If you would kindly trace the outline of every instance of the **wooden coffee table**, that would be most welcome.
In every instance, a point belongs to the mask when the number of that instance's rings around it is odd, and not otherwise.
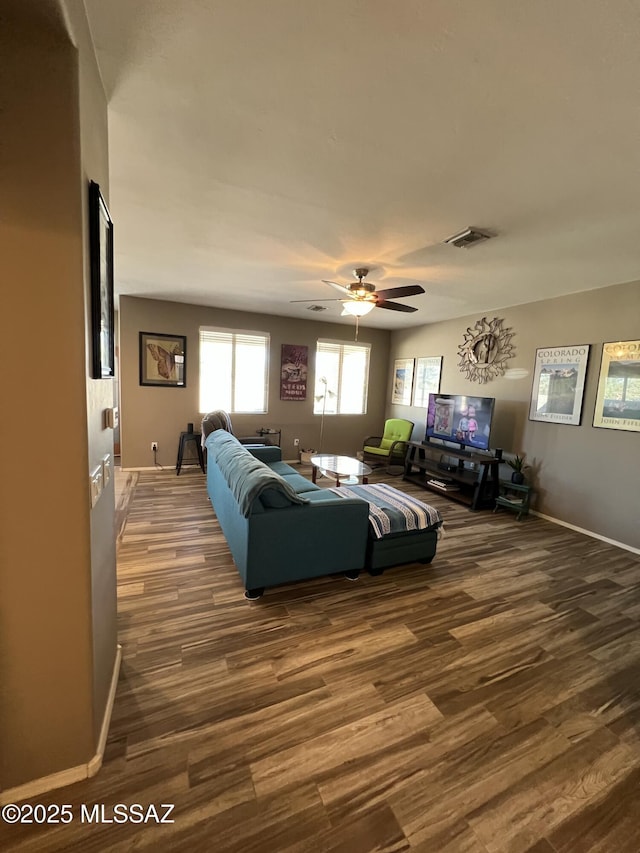
[[[321,454],[310,457],[310,461],[312,465],[312,483],[316,483],[318,471],[336,479],[336,486],[357,484],[360,477],[364,485],[368,484],[368,476],[372,469],[355,458],[332,454]]]

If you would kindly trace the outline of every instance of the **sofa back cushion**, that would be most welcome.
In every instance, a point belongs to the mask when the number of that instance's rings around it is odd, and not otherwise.
[[[238,504],[241,514],[245,517],[249,517],[255,500],[260,498],[263,506],[282,508],[294,504],[308,504],[307,500],[296,492],[282,477],[270,469],[268,465],[254,457],[234,436],[223,430],[216,430],[210,434],[206,441],[208,456],[208,464],[217,466]],[[266,502],[263,496],[268,491]]]

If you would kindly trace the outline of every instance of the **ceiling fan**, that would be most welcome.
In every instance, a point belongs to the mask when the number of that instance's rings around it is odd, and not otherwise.
[[[363,281],[369,272],[369,268],[357,268],[353,272],[358,281],[346,286],[327,280],[321,280],[343,294],[343,299],[299,300],[292,300],[292,302],[327,301],[343,301],[343,310],[342,315],[363,316],[375,307],[408,313],[416,312],[417,308],[392,301],[391,299],[406,297],[421,294],[426,291],[419,285],[411,285],[387,289],[377,290],[374,284]]]

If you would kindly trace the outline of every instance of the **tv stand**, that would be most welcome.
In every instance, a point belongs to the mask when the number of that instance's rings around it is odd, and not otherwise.
[[[479,455],[466,450],[451,449],[444,445],[427,442],[417,442],[409,441],[407,449],[404,472],[404,479],[436,492],[468,506],[470,510],[493,509],[499,493],[499,460],[494,457]]]

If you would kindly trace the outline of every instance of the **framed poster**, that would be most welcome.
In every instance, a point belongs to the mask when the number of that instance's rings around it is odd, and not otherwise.
[[[413,397],[412,405],[427,408],[429,400],[429,393],[439,393],[440,389],[441,372],[442,364],[442,356],[436,357],[421,357],[416,359],[415,366]]]
[[[98,184],[90,180],[89,189],[89,244],[91,296],[92,376],[95,379],[114,377],[115,360],[114,355],[114,290],[113,267],[113,224]]]
[[[563,346],[540,348],[536,350],[536,355],[529,416],[530,420],[560,424],[579,425],[581,420],[582,405],[590,345],[567,345]]]
[[[167,387],[186,387],[186,336],[145,332],[139,332],[139,353],[140,385]]]
[[[304,345],[298,345],[282,344],[281,351],[281,372],[280,399],[284,401],[294,400],[299,401],[306,401],[308,362],[308,347]]]
[[[394,363],[393,385],[392,396],[392,403],[404,405],[410,405],[411,400],[414,366],[414,359],[396,359]]]
[[[640,432],[640,340],[604,343],[602,353],[593,425],[601,428]]]

